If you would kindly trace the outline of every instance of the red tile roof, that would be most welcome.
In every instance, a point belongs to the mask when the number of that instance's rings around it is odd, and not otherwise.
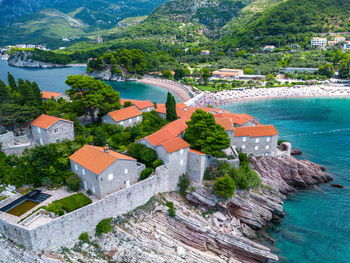
[[[220,118],[226,118],[231,119],[231,120],[233,124],[242,125],[248,122],[253,120],[255,118],[251,116],[246,114],[242,114],[228,113],[220,113],[218,114],[214,114],[215,119]]]
[[[134,105],[139,109],[141,110],[147,108],[154,106],[154,104],[148,100],[144,101],[136,100],[121,99],[120,101],[122,105],[123,104],[127,101],[131,102],[132,104],[133,105]]]
[[[41,94],[43,99],[51,99],[53,97],[55,99],[59,96],[63,94],[61,93],[54,92],[42,91]]]
[[[177,103],[176,106],[176,108],[181,109],[187,108],[188,107],[185,103],[181,102],[182,103]]]
[[[217,124],[221,125],[225,130],[226,131],[233,131],[234,129],[234,127],[231,119],[229,118],[215,118]]]
[[[190,147],[190,145],[185,141],[181,138],[180,137],[176,137],[176,138],[170,140],[163,143],[162,145],[168,153],[172,153],[188,147]]]
[[[259,126],[245,127],[239,127],[235,128],[234,132],[234,136],[237,137],[245,136],[254,137],[261,137],[278,135],[278,131],[276,129],[273,125],[257,125]]]
[[[95,146],[85,145],[69,157],[69,159],[77,163],[95,174],[100,174],[114,162],[119,159],[126,160],[135,160],[135,159],[125,155],[109,150],[108,152],[104,152],[104,148]]]
[[[111,112],[108,113],[109,116],[116,122],[118,122],[132,118],[143,115],[142,114],[142,113],[139,109],[134,106],[130,106],[130,107],[125,108]]]
[[[57,117],[44,114],[41,115],[30,123],[31,125],[45,129],[49,128],[51,126],[55,123],[60,120],[73,123],[72,121],[60,118]]]

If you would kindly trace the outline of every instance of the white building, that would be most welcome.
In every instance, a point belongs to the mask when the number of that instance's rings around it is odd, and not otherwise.
[[[325,38],[313,37],[315,38],[312,38],[311,42],[311,46],[313,47],[317,47],[322,48],[326,47],[327,43],[327,39]]]

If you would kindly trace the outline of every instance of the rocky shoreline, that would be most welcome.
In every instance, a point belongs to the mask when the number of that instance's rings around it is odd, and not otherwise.
[[[52,262],[46,259],[55,258],[56,262],[145,262],[164,263],[168,262],[193,263],[210,262],[249,263],[278,262],[278,258],[269,248],[258,243],[255,238],[258,232],[272,222],[278,222],[284,217],[283,204],[288,194],[300,188],[304,188],[331,181],[332,177],[326,173],[325,168],[306,160],[299,160],[293,157],[267,157],[260,158],[250,157],[251,166],[261,177],[263,185],[259,190],[241,191],[236,191],[235,196],[226,202],[222,202],[211,192],[210,187],[206,187],[210,182],[195,186],[187,191],[186,200],[176,192],[159,195],[153,198],[144,206],[137,209],[122,217],[114,219],[114,227],[113,231],[88,243],[79,243],[72,249],[63,249],[57,252],[48,252],[30,256],[31,260],[35,259],[39,262]],[[0,258],[6,262],[27,262],[28,252],[0,240]],[[167,202],[173,202],[177,215],[172,219],[168,214]],[[15,255],[7,251],[16,251]]]
[[[20,53],[17,53],[10,55],[8,60],[7,61],[9,66],[27,68],[59,68],[66,67],[66,65],[56,64],[49,62],[45,62],[34,60],[31,57],[31,53],[24,53],[18,54]]]

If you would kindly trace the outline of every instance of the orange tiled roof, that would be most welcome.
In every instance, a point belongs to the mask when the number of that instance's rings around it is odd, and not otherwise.
[[[120,99],[120,101],[122,105],[126,102],[128,101],[132,103],[132,105],[135,105],[139,110],[154,106],[154,104],[148,100],[143,101],[130,99]]]
[[[135,160],[134,158],[118,153],[114,151],[110,150],[106,153],[103,147],[100,147],[88,145],[85,145],[69,157],[69,159],[77,163],[95,174],[100,174],[114,162],[119,159],[126,160]]]
[[[234,127],[231,119],[229,118],[215,118],[216,123],[222,126],[225,130],[226,131],[233,131],[234,129]]]
[[[199,151],[194,149],[190,149],[190,152],[197,153],[195,154],[205,155],[205,154]]]
[[[190,118],[187,116],[185,116],[170,123],[166,125],[156,132],[152,134],[145,137],[145,139],[149,142],[154,146],[158,146],[169,140],[173,139],[183,133],[187,128],[186,120],[188,122]]]
[[[176,137],[172,139],[163,143],[162,145],[168,153],[172,153],[188,147],[190,147],[190,145],[185,141],[182,138]]]
[[[181,109],[187,108],[188,107],[185,103],[181,102],[182,103],[177,103],[176,106],[176,108]]]
[[[109,116],[116,122],[118,122],[132,118],[142,115],[142,113],[138,108],[134,106],[130,106],[130,107],[125,108],[111,112],[108,113]]]
[[[55,100],[58,96],[62,95],[62,93],[52,92],[46,91],[42,91],[41,94],[43,99],[51,99],[53,97]]]
[[[255,118],[247,114],[243,114],[227,113],[220,113],[218,114],[214,114],[214,118],[216,119],[223,118],[227,118],[231,120],[233,124],[243,125],[244,124],[254,119]]]
[[[72,121],[60,118],[57,117],[44,114],[41,115],[30,123],[31,125],[45,129],[49,128],[51,126],[58,121],[61,120],[69,122],[73,122]]]
[[[261,137],[278,135],[278,131],[276,129],[273,125],[257,125],[259,126],[243,127],[239,127],[235,128],[234,135],[236,137],[246,136],[253,137]]]

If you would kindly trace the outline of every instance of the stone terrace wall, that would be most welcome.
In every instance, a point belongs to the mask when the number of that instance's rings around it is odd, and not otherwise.
[[[23,245],[27,248],[35,250],[41,250],[54,249],[63,246],[69,247],[74,245],[79,236],[83,232],[93,233],[98,222],[105,218],[118,216],[126,213],[146,203],[150,198],[159,193],[172,191],[177,188],[178,181],[180,174],[176,173],[175,169],[168,168],[161,166],[156,169],[156,174],[148,178],[125,189],[110,195],[101,200],[65,215],[55,219],[49,223],[30,230],[27,230],[14,225],[9,224],[0,220],[0,230],[7,235],[8,238],[19,244]]]

